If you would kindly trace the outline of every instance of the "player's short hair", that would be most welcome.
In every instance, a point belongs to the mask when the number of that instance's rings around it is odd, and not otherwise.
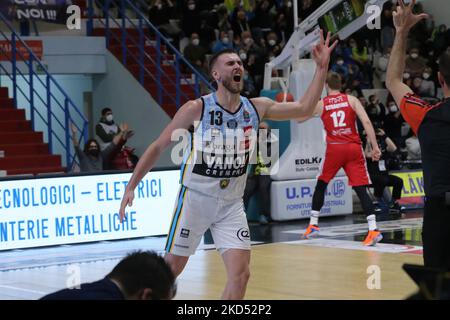
[[[333,90],[341,90],[342,86],[342,79],[340,75],[338,73],[330,71],[327,76],[327,77],[326,81],[329,88]]]
[[[152,290],[152,300],[172,299],[176,292],[176,286],[175,277],[170,268],[163,258],[153,251],[137,251],[131,253],[121,260],[107,276],[120,282],[123,289],[127,295],[133,295],[139,292],[140,289],[149,288]]]
[[[439,71],[444,79],[445,83],[450,87],[450,54],[447,50],[447,52],[444,52],[439,58]]]
[[[237,54],[235,50],[226,48],[228,49],[224,49],[220,51],[219,51],[213,55],[210,59],[209,64],[209,72],[211,73],[214,66],[219,57],[224,54],[231,54],[229,53]]]

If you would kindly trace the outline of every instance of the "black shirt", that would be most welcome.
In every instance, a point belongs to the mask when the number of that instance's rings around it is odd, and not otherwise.
[[[445,193],[450,191],[450,97],[435,105],[428,104],[417,96],[412,94],[408,94],[403,98],[400,109],[404,118],[409,124],[418,137],[421,148],[425,195],[431,197],[443,197]]]
[[[123,300],[125,299],[122,293],[116,284],[108,278],[103,279],[95,282],[82,284],[80,289],[75,288],[73,289],[64,289],[47,295],[41,298],[41,300]]]

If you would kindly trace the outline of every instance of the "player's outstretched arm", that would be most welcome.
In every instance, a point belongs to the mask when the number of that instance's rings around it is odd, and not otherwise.
[[[313,79],[304,96],[297,102],[281,102],[279,103],[267,98],[262,97],[253,99],[251,100],[257,108],[259,113],[263,118],[275,120],[287,120],[305,117],[311,117],[313,114],[321,96],[327,75],[331,52],[337,44],[337,39],[330,47],[330,34],[329,32],[325,41],[321,30],[319,43],[313,48],[312,53],[313,58],[316,64],[316,70]]]
[[[421,20],[427,18],[427,14],[414,15],[412,11],[415,4],[415,0],[412,0],[409,5],[405,5],[404,0],[399,0],[399,5],[393,13],[393,19],[396,30],[396,34],[389,61],[386,77],[386,87],[391,93],[399,107],[403,98],[408,93],[414,92],[405,84],[402,81],[405,68],[405,62],[407,39],[410,29]]]
[[[119,214],[120,214],[120,220],[123,221],[126,205],[131,206],[134,198],[134,190],[143,177],[151,170],[162,153],[172,142],[171,138],[174,131],[178,129],[189,129],[191,125],[193,125],[195,121],[200,119],[202,108],[202,104],[201,100],[192,100],[183,105],[177,112],[172,120],[157,139],[152,143],[149,146],[140,158],[128,183],[123,197],[121,202]]]

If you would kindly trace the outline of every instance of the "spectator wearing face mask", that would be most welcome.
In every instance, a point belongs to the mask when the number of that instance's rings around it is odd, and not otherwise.
[[[115,156],[119,153],[122,148],[127,141],[134,133],[128,129],[128,125],[124,124],[121,125],[120,132],[113,137],[112,141],[104,150],[100,150],[100,146],[96,139],[90,139],[85,143],[84,150],[81,150],[77,137],[77,128],[73,123],[71,124],[72,140],[76,154],[78,158],[81,172],[94,172],[106,170],[111,168],[111,162]]]
[[[341,56],[337,56],[336,61],[331,67],[332,71],[333,71],[341,75],[343,77],[341,78],[347,79],[349,75],[350,72],[349,67],[345,62],[343,57]]]
[[[407,86],[412,87],[412,78],[410,73],[406,71],[403,74],[403,81]]]
[[[220,33],[220,37],[214,44],[212,50],[213,54],[222,50],[227,49],[233,49],[233,43],[230,39],[229,34],[228,32],[223,31],[221,32]]]
[[[402,116],[398,107],[394,101],[390,100],[388,103],[388,108],[389,112],[384,121],[384,128],[387,136],[389,136],[394,142],[396,146],[400,147],[404,146],[403,139],[402,140],[401,130],[404,120]]]
[[[196,33],[192,33],[191,37],[190,42],[184,49],[183,53],[185,57],[191,64],[197,68],[201,68],[205,60],[207,50],[203,47],[200,43],[199,35]]]
[[[274,32],[269,32],[266,37],[266,44],[268,51],[273,52],[277,55],[280,53],[280,48],[277,34]]]
[[[422,81],[418,91],[418,94],[423,97],[430,97],[434,98],[436,95],[436,89],[434,81],[433,82],[431,78],[432,74],[432,70],[430,67],[426,67],[422,75]]]
[[[96,134],[99,139],[100,150],[104,150],[112,141],[115,135],[117,135],[120,131],[119,127],[114,121],[113,111],[109,108],[104,108],[101,112],[101,117],[95,128]]]
[[[379,57],[378,62],[377,60],[375,72],[379,79],[382,83],[384,88],[385,85],[387,68],[390,56],[391,49],[392,48],[388,47],[383,55]]]
[[[406,66],[405,71],[410,74],[411,78],[417,77],[421,77],[424,71],[427,66],[427,61],[419,55],[419,49],[417,48],[412,48],[410,51],[409,57],[406,58]]]

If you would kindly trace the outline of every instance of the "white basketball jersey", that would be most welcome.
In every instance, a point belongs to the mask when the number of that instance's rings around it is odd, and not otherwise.
[[[241,198],[244,192],[247,174],[247,166],[252,155],[256,142],[259,123],[259,116],[253,104],[245,97],[240,97],[241,102],[237,112],[231,113],[219,105],[215,92],[202,97],[203,109],[201,119],[190,136],[189,146],[185,152],[181,172],[181,184],[189,188],[210,196],[228,200]]]

